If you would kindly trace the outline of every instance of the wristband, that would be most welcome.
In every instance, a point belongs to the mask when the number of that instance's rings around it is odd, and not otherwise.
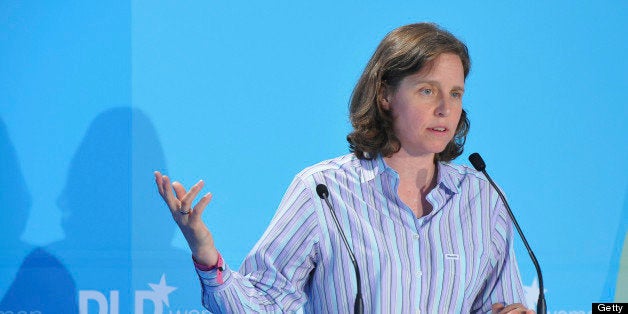
[[[217,277],[216,279],[219,284],[223,284],[224,283],[223,278],[224,265],[224,261],[220,253],[218,253],[218,259],[216,264],[212,266],[209,266],[198,263],[194,258],[194,256],[192,256],[193,261],[196,268],[202,271],[211,271],[215,269],[217,269]]]

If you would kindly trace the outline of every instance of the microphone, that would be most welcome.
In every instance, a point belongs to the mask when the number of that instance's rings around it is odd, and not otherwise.
[[[542,275],[540,266],[522,231],[511,210],[504,196],[488,174],[485,169],[486,165],[481,156],[477,153],[473,153],[469,156],[469,160],[475,169],[481,172],[485,175],[492,187],[496,190],[506,209],[523,242],[534,265],[535,266],[539,282],[539,295],[537,303],[537,309],[536,313],[541,314],[546,314],[546,302],[544,294],[544,289]]]
[[[325,201],[332,215],[333,220],[337,228],[340,232],[341,237],[348,251],[350,259],[354,267],[356,276],[357,286],[357,290],[354,307],[354,313],[358,314],[362,314],[364,305],[363,304],[361,289],[361,283],[359,269],[353,252],[350,247],[343,230],[340,225],[337,218],[332,205],[328,199],[329,193],[327,186],[323,184],[318,184],[316,187],[316,191],[319,197]]]

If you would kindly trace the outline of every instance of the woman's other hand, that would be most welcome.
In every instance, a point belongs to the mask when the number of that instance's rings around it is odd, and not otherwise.
[[[217,264],[219,254],[215,247],[213,237],[211,233],[201,218],[202,214],[212,197],[211,193],[205,194],[193,207],[193,201],[204,186],[204,182],[201,180],[190,188],[187,192],[181,183],[175,182],[171,184],[168,176],[163,175],[159,172],[155,170],[155,180],[159,193],[167,205],[175,221],[182,232],[192,252],[193,258],[197,263],[208,266],[213,266]]]

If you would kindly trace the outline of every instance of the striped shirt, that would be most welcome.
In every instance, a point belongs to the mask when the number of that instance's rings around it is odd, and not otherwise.
[[[197,270],[201,280],[203,305],[214,313],[274,313],[293,312],[320,313],[352,313],[356,292],[356,278],[348,253],[326,204],[316,193],[317,183],[328,185],[331,202],[356,258],[360,270],[365,313],[452,313],[491,312],[491,304],[500,302],[507,304],[523,302],[524,296],[513,248],[512,223],[497,193],[482,175],[468,167],[446,163],[438,163],[437,186],[426,195],[434,210],[418,219],[398,195],[399,176],[380,156],[372,160],[361,160],[352,155],[346,155],[308,167],[298,174],[288,189],[270,225],[243,263],[239,272],[232,271],[225,265],[223,285],[216,282],[217,272]]]

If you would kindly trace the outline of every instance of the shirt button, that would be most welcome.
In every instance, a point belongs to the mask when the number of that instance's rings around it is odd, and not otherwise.
[[[422,272],[421,271],[417,271],[416,275],[417,277],[421,277],[422,276]]]
[[[414,234],[413,237],[415,239],[419,239],[420,235],[419,237],[419,234]]]

